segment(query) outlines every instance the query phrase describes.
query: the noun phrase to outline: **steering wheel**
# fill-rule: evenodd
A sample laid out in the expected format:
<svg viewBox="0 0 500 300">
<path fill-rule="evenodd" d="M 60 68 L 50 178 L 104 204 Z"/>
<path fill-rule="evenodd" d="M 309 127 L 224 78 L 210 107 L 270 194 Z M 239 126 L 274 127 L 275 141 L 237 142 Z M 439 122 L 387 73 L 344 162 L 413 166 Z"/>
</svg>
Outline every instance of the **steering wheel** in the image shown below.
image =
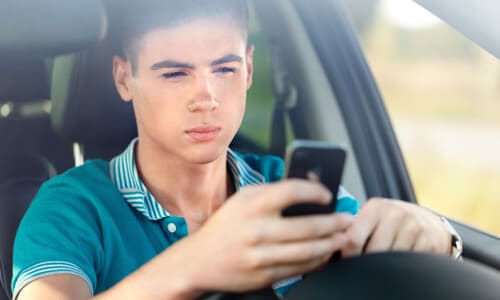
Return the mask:
<svg viewBox="0 0 500 300">
<path fill-rule="evenodd" d="M 473 262 L 465 261 L 457 261 L 449 257 L 421 253 L 399 252 L 388 252 L 378 254 L 366 255 L 337 262 L 328 266 L 324 269 L 308 276 L 284 298 L 288 300 L 305 299 L 343 299 L 356 300 L 367 299 L 404 300 L 431 299 L 476 300 L 499 299 L 500 295 L 500 273 L 492 268 Z"/>
<path fill-rule="evenodd" d="M 500 298 L 500 272 L 478 263 L 467 261 L 456 261 L 449 257 L 429 254 L 404 252 L 388 252 L 376 254 L 370 254 L 343 260 L 330 264 L 321 270 L 308 275 L 293 288 L 289 292 L 283 299 L 288 300 L 302 300 L 307 299 L 324 300 L 328 299 L 357 300 L 374 299 L 397 300 L 445 299 L 462 300 L 487 300 Z M 260 291 L 242 294 L 233 294 L 219 293 L 204 297 L 203 300 L 259 300 L 278 299 L 273 297 L 271 289 L 265 289 Z"/>
</svg>

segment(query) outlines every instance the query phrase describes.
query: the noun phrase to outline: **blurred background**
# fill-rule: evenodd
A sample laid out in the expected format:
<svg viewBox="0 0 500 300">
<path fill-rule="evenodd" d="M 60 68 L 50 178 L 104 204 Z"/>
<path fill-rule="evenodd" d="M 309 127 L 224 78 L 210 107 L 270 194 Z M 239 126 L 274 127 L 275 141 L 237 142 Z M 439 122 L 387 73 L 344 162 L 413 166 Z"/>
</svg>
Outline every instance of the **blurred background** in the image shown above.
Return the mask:
<svg viewBox="0 0 500 300">
<path fill-rule="evenodd" d="M 500 133 L 500 61 L 410 0 L 342 0 L 357 32 L 369 64 L 380 89 L 402 149 L 419 203 L 443 215 L 500 235 Z M 251 25 L 250 42 L 256 45 L 255 73 L 253 86 L 249 93 L 248 110 L 241 130 L 267 148 L 270 140 L 271 112 L 268 108 L 273 98 L 269 66 L 268 46 L 259 33 L 258 23 Z"/>
<path fill-rule="evenodd" d="M 368 60 L 384 99 L 398 137 L 420 204 L 454 219 L 500 234 L 500 136 L 500 61 L 481 49 L 412 1 L 408 0 L 344 0 L 352 21 L 355 25 Z"/>
</svg>

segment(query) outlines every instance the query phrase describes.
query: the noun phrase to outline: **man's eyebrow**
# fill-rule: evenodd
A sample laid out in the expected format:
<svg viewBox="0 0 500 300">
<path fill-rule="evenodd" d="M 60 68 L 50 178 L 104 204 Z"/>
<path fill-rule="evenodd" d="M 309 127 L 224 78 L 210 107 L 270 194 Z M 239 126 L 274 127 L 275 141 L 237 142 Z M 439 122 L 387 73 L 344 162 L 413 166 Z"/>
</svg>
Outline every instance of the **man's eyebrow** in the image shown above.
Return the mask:
<svg viewBox="0 0 500 300">
<path fill-rule="evenodd" d="M 195 69 L 195 66 L 191 64 L 170 60 L 165 60 L 160 62 L 159 62 L 152 65 L 150 69 L 154 71 L 157 70 L 164 68 L 178 68 L 191 69 Z M 214 66 L 223 64 L 231 62 L 243 62 L 243 58 L 239 56 L 233 54 L 229 54 L 225 56 L 214 61 L 210 63 L 210 66 Z"/>
<path fill-rule="evenodd" d="M 171 60 L 166 60 L 159 62 L 152 65 L 150 69 L 154 71 L 157 70 L 164 68 L 178 68 L 191 69 L 195 69 L 195 66 L 191 65 L 192 64 L 184 63 L 180 62 Z"/>
<path fill-rule="evenodd" d="M 243 62 L 243 58 L 239 56 L 232 54 L 230 54 L 214 61 L 210 64 L 211 67 L 231 62 Z"/>
</svg>

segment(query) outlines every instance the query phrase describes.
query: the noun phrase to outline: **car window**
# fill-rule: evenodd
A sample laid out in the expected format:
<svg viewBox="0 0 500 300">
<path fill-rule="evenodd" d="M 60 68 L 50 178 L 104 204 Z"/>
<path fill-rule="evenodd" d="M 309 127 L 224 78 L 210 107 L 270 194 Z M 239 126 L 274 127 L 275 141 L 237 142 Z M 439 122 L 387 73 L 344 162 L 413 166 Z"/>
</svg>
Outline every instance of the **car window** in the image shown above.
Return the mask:
<svg viewBox="0 0 500 300">
<path fill-rule="evenodd" d="M 500 65 L 499 61 L 410 0 L 352 0 L 344 1 L 357 30 L 370 66 L 382 93 L 409 170 L 419 203 L 447 216 L 495 233 L 500 234 L 500 220 L 496 217 L 500 207 L 500 100 Z"/>
<path fill-rule="evenodd" d="M 247 107 L 244 121 L 240 130 L 240 133 L 258 145 L 267 149 L 269 148 L 271 131 L 273 100 L 269 48 L 265 38 L 262 33 L 256 16 L 253 13 L 251 21 L 249 33 L 249 43 L 255 46 L 254 63 L 254 74 L 252 86 L 248 93 L 247 100 Z"/>
</svg>

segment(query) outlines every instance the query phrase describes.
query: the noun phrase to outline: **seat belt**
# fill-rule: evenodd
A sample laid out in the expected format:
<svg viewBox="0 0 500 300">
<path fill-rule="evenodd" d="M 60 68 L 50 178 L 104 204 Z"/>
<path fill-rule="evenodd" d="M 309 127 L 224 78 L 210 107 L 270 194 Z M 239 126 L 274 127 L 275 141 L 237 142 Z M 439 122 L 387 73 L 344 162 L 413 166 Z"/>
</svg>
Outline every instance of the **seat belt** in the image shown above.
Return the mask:
<svg viewBox="0 0 500 300">
<path fill-rule="evenodd" d="M 298 100 L 298 94 L 297 89 L 290 81 L 288 77 L 288 70 L 284 61 L 283 60 L 278 47 L 272 47 L 272 62 L 271 67 L 272 73 L 273 93 L 275 96 L 275 103 L 272 118 L 271 133 L 270 150 L 271 154 L 282 157 L 284 157 L 287 143 L 287 123 L 289 115 L 289 111 L 296 107 Z"/>
</svg>

